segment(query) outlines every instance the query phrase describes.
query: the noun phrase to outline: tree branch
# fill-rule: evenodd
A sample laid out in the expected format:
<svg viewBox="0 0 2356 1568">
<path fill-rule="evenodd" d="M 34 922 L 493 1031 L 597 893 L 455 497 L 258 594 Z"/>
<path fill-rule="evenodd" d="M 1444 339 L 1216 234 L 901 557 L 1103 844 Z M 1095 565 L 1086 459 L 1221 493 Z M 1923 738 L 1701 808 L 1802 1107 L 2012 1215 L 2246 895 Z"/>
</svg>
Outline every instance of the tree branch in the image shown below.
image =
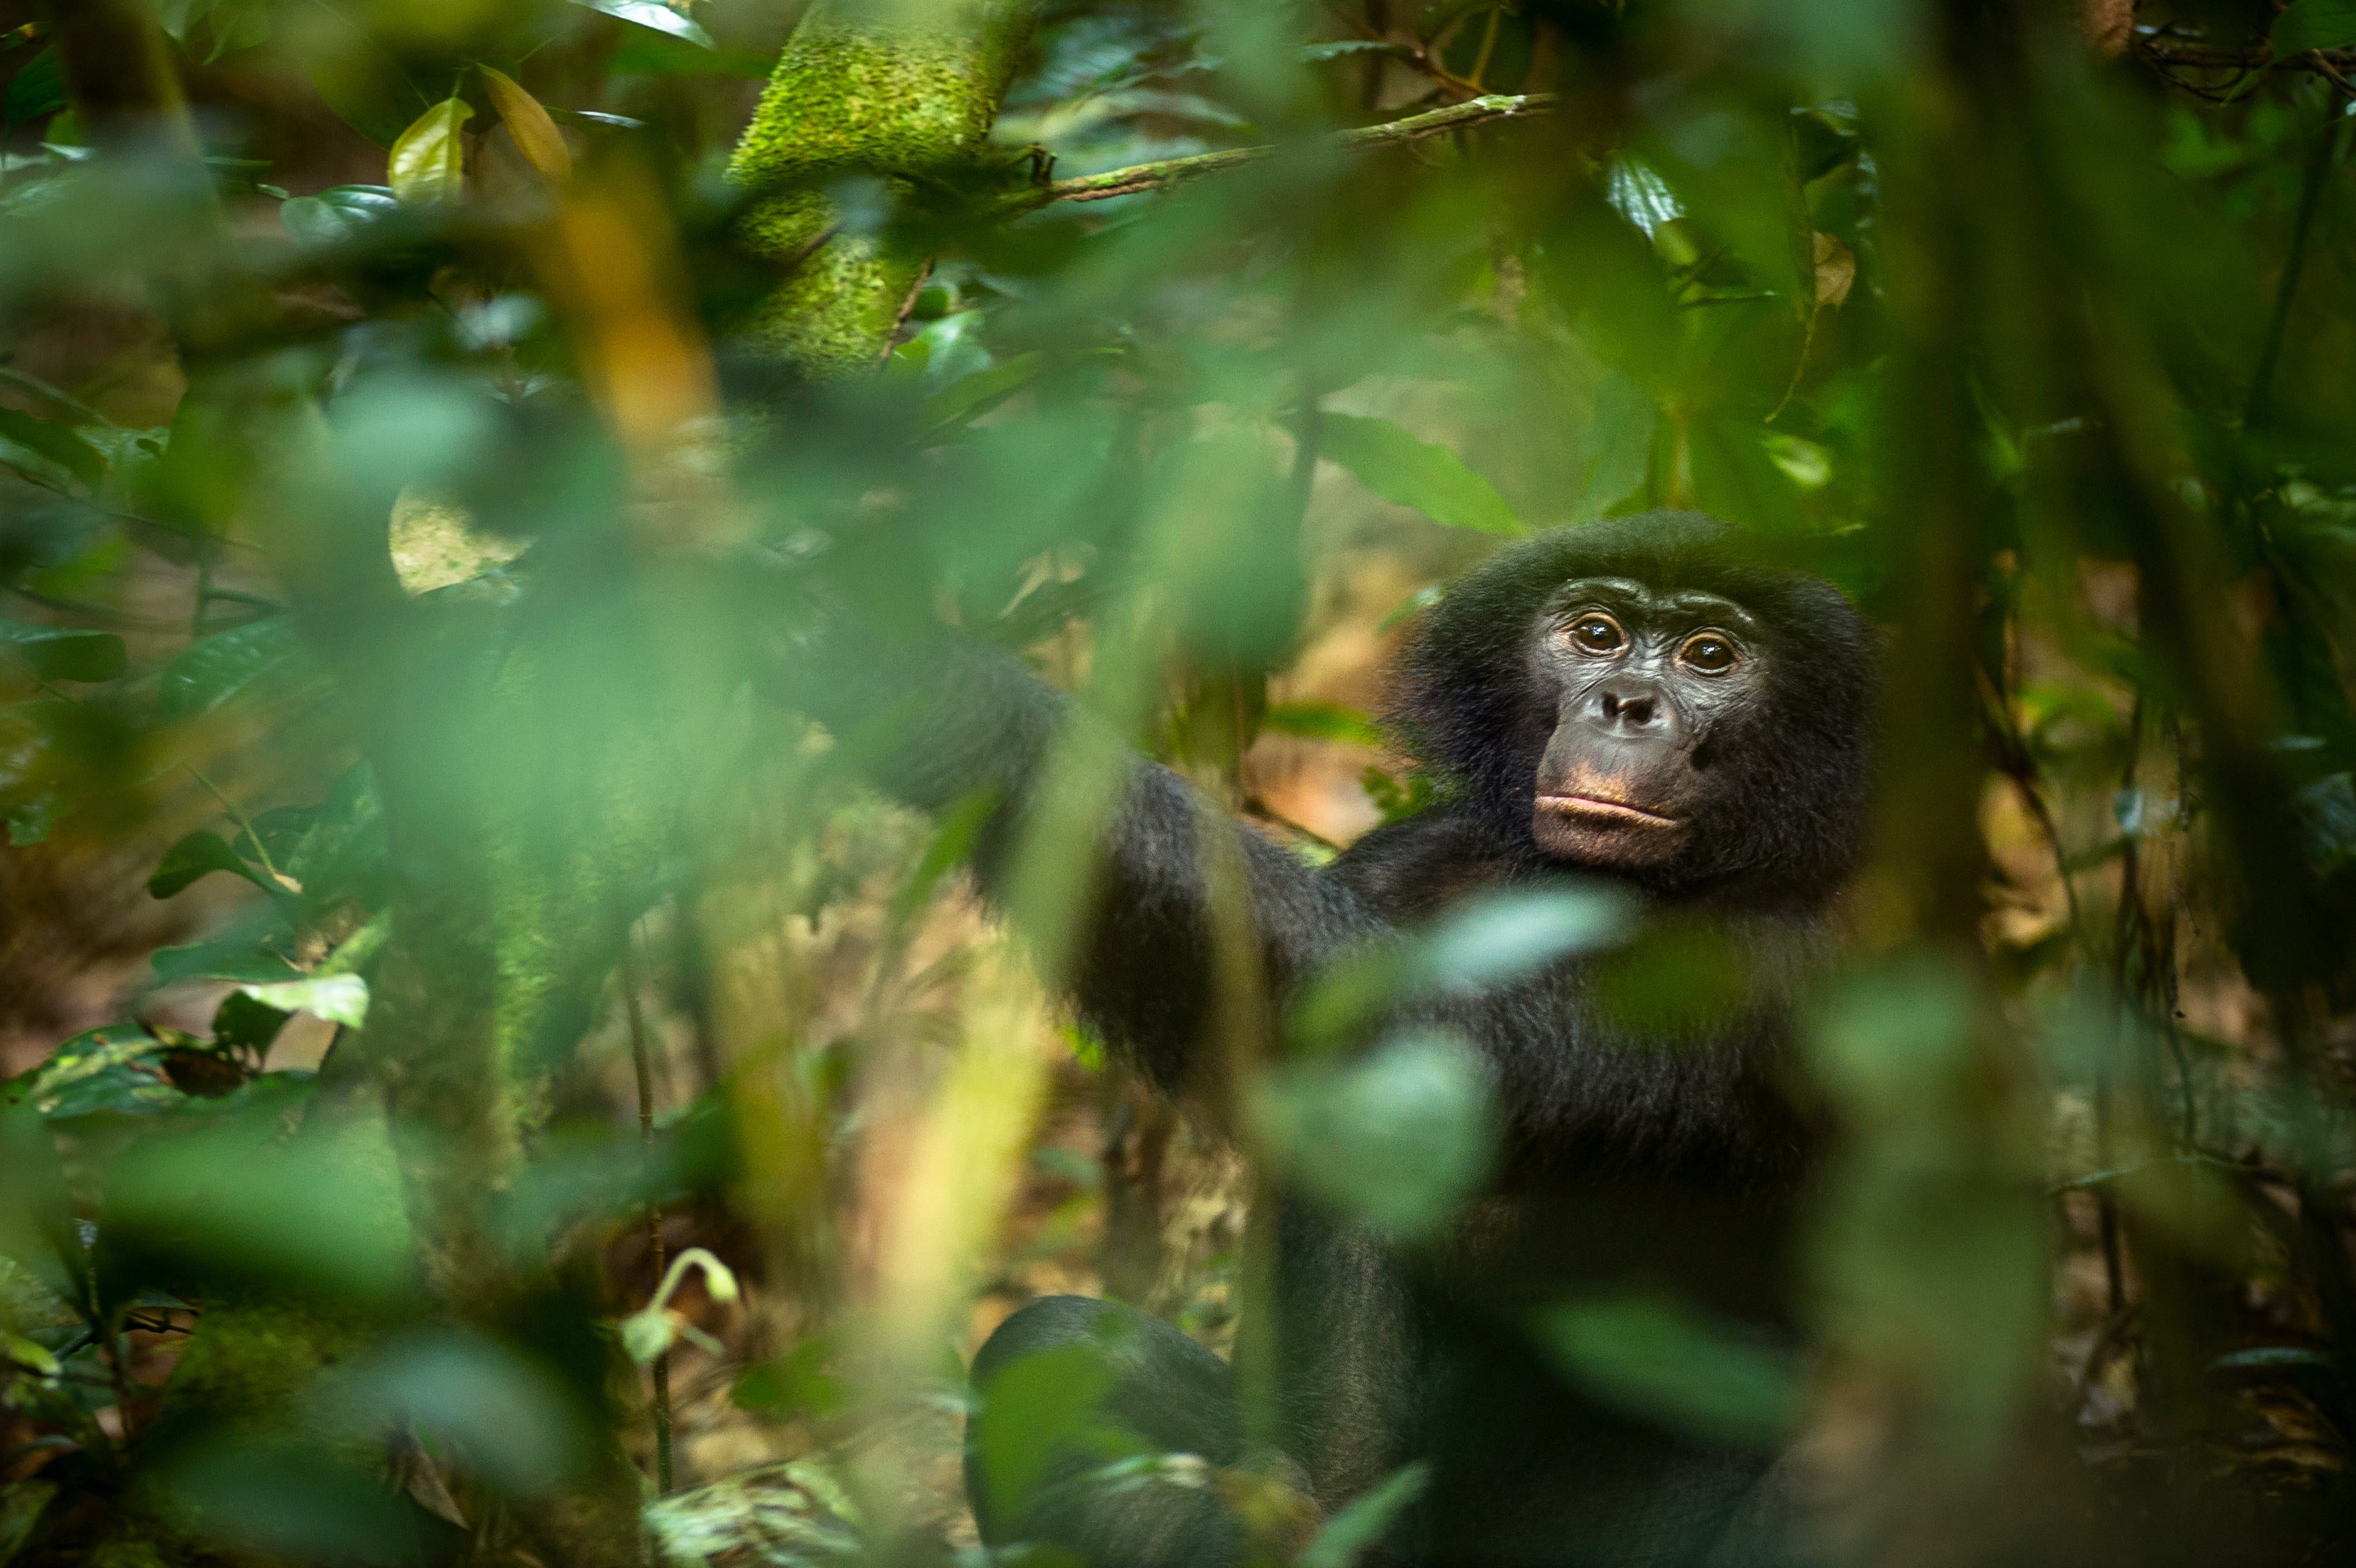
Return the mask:
<svg viewBox="0 0 2356 1568">
<path fill-rule="evenodd" d="M 1044 201 L 1094 201 L 1167 188 L 1268 158 L 1280 149 L 1263 145 L 1137 165 L 1103 173 L 1055 181 L 1044 189 Z M 1555 93 L 1532 93 L 1515 95 L 1492 94 L 1402 119 L 1341 132 L 1333 140 L 1343 150 L 1356 151 L 1408 144 L 1454 130 L 1548 112 L 1556 102 Z"/>
</svg>

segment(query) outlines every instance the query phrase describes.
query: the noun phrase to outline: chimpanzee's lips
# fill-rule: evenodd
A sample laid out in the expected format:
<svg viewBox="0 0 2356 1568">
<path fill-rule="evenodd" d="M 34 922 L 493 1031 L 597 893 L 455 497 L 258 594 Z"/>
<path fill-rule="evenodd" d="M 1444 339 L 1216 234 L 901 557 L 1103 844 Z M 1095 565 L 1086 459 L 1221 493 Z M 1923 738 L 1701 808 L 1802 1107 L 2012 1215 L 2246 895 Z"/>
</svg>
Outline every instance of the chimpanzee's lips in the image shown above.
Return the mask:
<svg viewBox="0 0 2356 1568">
<path fill-rule="evenodd" d="M 1682 822 L 1622 802 L 1590 795 L 1571 793 L 1541 795 L 1536 800 L 1538 810 L 1620 825 L 1656 830 L 1681 828 Z"/>
</svg>

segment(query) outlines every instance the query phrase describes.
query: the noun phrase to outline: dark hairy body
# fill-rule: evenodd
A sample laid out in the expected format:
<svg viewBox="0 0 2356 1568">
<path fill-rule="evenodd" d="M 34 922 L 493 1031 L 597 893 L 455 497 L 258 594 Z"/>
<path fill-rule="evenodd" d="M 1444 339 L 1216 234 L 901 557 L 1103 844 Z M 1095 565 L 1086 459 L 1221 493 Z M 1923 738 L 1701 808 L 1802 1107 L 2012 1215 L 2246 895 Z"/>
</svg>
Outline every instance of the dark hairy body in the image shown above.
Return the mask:
<svg viewBox="0 0 2356 1568">
<path fill-rule="evenodd" d="M 1165 1091 L 1197 1092 L 1220 1066 L 1213 886 L 1240 882 L 1274 1020 L 1334 960 L 1425 927 L 1470 897 L 1600 875 L 1644 895 L 1648 929 L 1707 943 L 1740 977 L 1724 1004 L 1690 1016 L 1631 1020 L 1593 959 L 1569 958 L 1499 989 L 1406 1004 L 1380 1024 L 1441 1023 L 1476 1047 L 1505 1120 L 1500 1175 L 1445 1240 L 1404 1248 L 1282 1191 L 1274 1205 L 1275 1300 L 1245 1302 L 1243 1333 L 1273 1350 L 1281 1455 L 1248 1453 L 1230 1369 L 1170 1326 L 1119 1305 L 1056 1296 L 1018 1312 L 976 1358 L 975 1453 L 992 1443 L 991 1388 L 1024 1358 L 1053 1350 L 1098 1358 L 1109 1384 L 1097 1414 L 1150 1447 L 1281 1473 L 1330 1513 L 1411 1460 L 1430 1467 L 1422 1499 L 1387 1532 L 1377 1555 L 1399 1563 L 1665 1563 L 1751 1561 L 1772 1554 L 1743 1504 L 1772 1456 L 1659 1427 L 1569 1380 L 1532 1340 L 1530 1314 L 1593 1293 L 1640 1288 L 1773 1335 L 1789 1320 L 1788 1240 L 1815 1134 L 1784 1092 L 1789 1001 L 1826 945 L 1827 909 L 1849 868 L 1863 812 L 1872 638 L 1829 585 L 1756 561 L 1739 534 L 1698 514 L 1656 513 L 1538 536 L 1468 575 L 1422 622 L 1399 664 L 1395 719 L 1425 764 L 1454 789 L 1447 804 L 1372 832 L 1322 872 L 1217 812 L 1173 772 L 1135 759 L 1106 825 L 1067 984 L 1081 1015 Z M 877 769 L 878 781 L 914 804 L 937 808 L 982 787 L 1001 799 L 974 858 L 985 891 L 1001 892 L 1022 832 L 1054 830 L 1031 808 L 1068 703 L 1000 656 L 955 643 L 896 658 L 872 648 L 804 705 L 841 723 L 885 685 L 911 682 L 921 714 Z M 1237 1562 L 1247 1540 L 1214 1488 L 1093 1486 L 1103 1455 L 1079 1444 L 1046 1456 L 1044 1482 L 1018 1499 L 991 1497 L 986 1466 L 968 1466 L 985 1539 L 1051 1542 L 1102 1565 Z"/>
</svg>

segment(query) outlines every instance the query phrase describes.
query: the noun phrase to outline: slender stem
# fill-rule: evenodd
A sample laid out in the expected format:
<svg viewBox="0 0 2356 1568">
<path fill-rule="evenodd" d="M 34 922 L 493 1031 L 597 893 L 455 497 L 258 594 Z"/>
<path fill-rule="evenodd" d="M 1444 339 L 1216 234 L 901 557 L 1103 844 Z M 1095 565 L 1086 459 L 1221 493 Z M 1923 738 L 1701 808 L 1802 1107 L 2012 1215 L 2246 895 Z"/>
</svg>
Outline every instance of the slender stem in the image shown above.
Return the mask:
<svg viewBox="0 0 2356 1568">
<path fill-rule="evenodd" d="M 642 1146 L 651 1154 L 654 1142 L 654 1093 L 649 1045 L 640 996 L 641 979 L 634 934 L 625 940 L 619 970 L 629 1031 Z M 669 1383 L 669 1355 L 667 1349 L 651 1363 L 658 1490 L 663 1496 L 671 1490 L 674 1477 L 671 1396 Z M 654 1275 L 659 1283 L 666 1274 L 665 1249 L 660 1202 L 649 1201 L 645 1214 Z"/>
<path fill-rule="evenodd" d="M 2318 139 L 2303 181 L 2291 239 L 2262 349 L 2244 406 L 2244 427 L 2253 424 L 2261 412 L 2284 344 L 2289 311 L 2303 271 L 2309 239 L 2328 174 L 2336 158 L 2343 113 L 2336 103 Z"/>
<path fill-rule="evenodd" d="M 289 881 L 276 868 L 265 846 L 249 820 L 223 791 L 219 789 L 205 774 L 192 764 L 187 764 L 190 773 L 214 798 L 224 812 L 245 838 L 253 844 L 263 869 L 273 880 L 284 884 Z"/>
<path fill-rule="evenodd" d="M 1093 201 L 1162 188 L 1269 158 L 1279 150 L 1275 145 L 1259 145 L 1147 163 L 1098 174 L 1055 181 L 1044 188 L 1044 200 Z M 1352 151 L 1403 145 L 1484 123 L 1526 117 L 1550 110 L 1558 100 L 1552 92 L 1510 95 L 1492 94 L 1402 119 L 1340 132 L 1333 139 L 1335 145 Z"/>
</svg>

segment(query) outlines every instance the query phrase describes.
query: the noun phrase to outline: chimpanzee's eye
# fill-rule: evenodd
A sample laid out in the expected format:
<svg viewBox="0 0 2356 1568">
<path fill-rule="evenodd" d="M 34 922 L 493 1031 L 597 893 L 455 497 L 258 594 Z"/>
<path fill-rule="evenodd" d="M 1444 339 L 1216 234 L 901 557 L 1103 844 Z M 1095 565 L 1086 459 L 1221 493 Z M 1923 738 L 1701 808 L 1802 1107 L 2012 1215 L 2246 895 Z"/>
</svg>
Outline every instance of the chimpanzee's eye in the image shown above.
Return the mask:
<svg viewBox="0 0 2356 1568">
<path fill-rule="evenodd" d="M 1625 642 L 1625 636 L 1620 625 L 1609 617 L 1598 612 L 1590 612 L 1581 616 L 1570 624 L 1566 634 L 1572 645 L 1583 652 L 1595 655 L 1606 655 L 1618 650 Z"/>
<path fill-rule="evenodd" d="M 1679 659 L 1690 668 L 1707 674 L 1722 674 L 1732 669 L 1739 660 L 1739 653 L 1730 639 L 1718 633 L 1706 631 L 1689 638 L 1680 650 Z"/>
</svg>

